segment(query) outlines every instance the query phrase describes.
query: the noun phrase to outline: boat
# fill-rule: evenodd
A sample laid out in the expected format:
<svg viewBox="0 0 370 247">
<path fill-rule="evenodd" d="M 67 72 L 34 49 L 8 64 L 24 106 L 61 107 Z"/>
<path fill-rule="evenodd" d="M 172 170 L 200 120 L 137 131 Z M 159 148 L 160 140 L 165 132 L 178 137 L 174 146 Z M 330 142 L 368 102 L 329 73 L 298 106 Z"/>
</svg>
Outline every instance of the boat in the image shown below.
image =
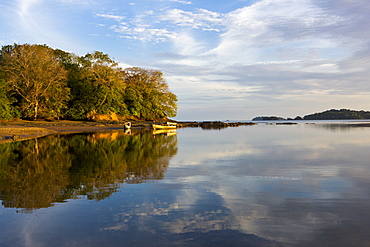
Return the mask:
<svg viewBox="0 0 370 247">
<path fill-rule="evenodd" d="M 153 135 L 159 135 L 172 136 L 177 134 L 176 130 L 174 129 L 154 129 L 153 131 Z"/>
<path fill-rule="evenodd" d="M 177 127 L 177 123 L 169 122 L 163 124 L 157 125 L 159 124 L 154 124 L 152 125 L 154 130 L 159 129 L 176 129 Z"/>
<path fill-rule="evenodd" d="M 132 125 L 131 126 L 131 122 L 125 122 L 124 125 L 125 130 L 126 129 L 130 129 Z"/>
</svg>

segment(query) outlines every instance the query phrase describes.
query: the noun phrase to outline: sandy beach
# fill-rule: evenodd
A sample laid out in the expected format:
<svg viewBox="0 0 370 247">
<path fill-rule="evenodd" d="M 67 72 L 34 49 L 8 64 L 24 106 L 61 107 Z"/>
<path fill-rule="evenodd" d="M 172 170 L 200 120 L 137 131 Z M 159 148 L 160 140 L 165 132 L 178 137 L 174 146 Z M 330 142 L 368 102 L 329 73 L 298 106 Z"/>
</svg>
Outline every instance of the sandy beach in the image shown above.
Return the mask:
<svg viewBox="0 0 370 247">
<path fill-rule="evenodd" d="M 96 122 L 74 121 L 66 121 L 64 120 L 47 122 L 49 121 L 28 121 L 21 120 L 17 121 L 4 121 L 0 122 L 0 144 L 9 142 L 25 140 L 44 136 L 52 134 L 65 133 L 63 134 L 71 133 L 92 132 L 108 130 L 123 129 L 124 127 L 123 123 L 106 123 Z M 136 128 L 145 127 L 149 127 L 149 124 L 138 122 L 132 127 Z"/>
</svg>

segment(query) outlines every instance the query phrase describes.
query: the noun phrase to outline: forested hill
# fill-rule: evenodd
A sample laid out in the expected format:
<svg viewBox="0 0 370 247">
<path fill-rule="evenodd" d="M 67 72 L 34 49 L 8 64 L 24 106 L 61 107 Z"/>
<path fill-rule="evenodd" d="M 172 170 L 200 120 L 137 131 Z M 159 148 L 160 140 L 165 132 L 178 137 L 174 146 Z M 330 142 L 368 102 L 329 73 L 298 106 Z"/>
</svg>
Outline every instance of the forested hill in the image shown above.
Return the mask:
<svg viewBox="0 0 370 247">
<path fill-rule="evenodd" d="M 351 119 L 370 119 L 370 111 L 358 111 L 346 109 L 341 109 L 339 110 L 333 109 L 322 112 L 311 114 L 304 116 L 303 118 L 299 116 L 293 119 L 291 118 L 285 118 L 273 116 L 263 116 L 253 118 L 252 121 L 269 121 L 290 120 L 330 120 Z"/>
<path fill-rule="evenodd" d="M 303 120 L 330 120 L 349 119 L 370 119 L 370 111 L 358 111 L 346 109 L 341 109 L 339 110 L 333 109 L 318 113 L 316 113 L 304 116 Z"/>
</svg>

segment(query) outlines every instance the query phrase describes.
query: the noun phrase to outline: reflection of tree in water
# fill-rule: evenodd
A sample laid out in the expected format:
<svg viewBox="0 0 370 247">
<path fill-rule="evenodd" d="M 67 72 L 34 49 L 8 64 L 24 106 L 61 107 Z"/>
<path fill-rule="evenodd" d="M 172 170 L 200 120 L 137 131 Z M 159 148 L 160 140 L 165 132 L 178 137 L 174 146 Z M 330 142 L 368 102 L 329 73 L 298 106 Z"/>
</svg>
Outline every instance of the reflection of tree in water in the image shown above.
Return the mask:
<svg viewBox="0 0 370 247">
<path fill-rule="evenodd" d="M 176 136 L 159 135 L 154 137 L 151 133 L 145 132 L 130 136 L 115 132 L 108 134 L 73 135 L 58 137 L 49 137 L 27 141 L 4 144 L 0 145 L 1 158 L 0 163 L 0 198 L 4 207 L 23 208 L 29 210 L 51 206 L 54 202 L 60 202 L 86 195 L 88 199 L 100 200 L 108 197 L 118 189 L 121 183 L 140 183 L 144 181 L 162 179 L 169 163 L 169 159 L 177 152 L 177 140 Z"/>
<path fill-rule="evenodd" d="M 47 138 L 43 139 L 22 142 L 12 143 L 0 145 L 1 158 L 0 165 L 0 198 L 5 207 L 30 208 L 38 208 L 50 206 L 52 202 L 62 201 L 62 192 L 68 183 L 68 169 L 71 164 L 67 152 L 67 148 L 61 141 L 54 138 Z"/>
</svg>

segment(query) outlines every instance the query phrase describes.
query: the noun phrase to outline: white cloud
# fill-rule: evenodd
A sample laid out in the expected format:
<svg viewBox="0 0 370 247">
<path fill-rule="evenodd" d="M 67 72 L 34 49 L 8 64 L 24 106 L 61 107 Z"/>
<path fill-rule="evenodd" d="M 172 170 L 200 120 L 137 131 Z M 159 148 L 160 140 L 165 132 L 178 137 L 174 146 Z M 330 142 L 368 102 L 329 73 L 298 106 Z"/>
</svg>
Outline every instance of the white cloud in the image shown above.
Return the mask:
<svg viewBox="0 0 370 247">
<path fill-rule="evenodd" d="M 175 38 L 176 34 L 172 32 L 165 29 L 148 28 L 144 27 L 136 26 L 138 27 L 130 27 L 124 24 L 122 24 L 118 26 L 114 25 L 110 27 L 116 32 L 121 34 L 123 34 L 119 37 L 147 42 L 153 41 L 156 42 L 162 42 L 168 39 L 169 38 Z"/>
<path fill-rule="evenodd" d="M 136 17 L 130 18 L 124 16 L 111 14 L 96 14 L 97 17 L 99 17 L 116 22 L 114 25 L 110 25 L 110 29 L 119 34 L 119 38 L 123 38 L 145 42 L 162 42 L 167 40 L 176 38 L 176 33 L 160 27 L 156 28 L 149 24 L 149 19 L 148 22 L 145 18 L 153 15 L 154 11 L 147 11 L 143 13 L 145 14 L 134 16 Z M 127 22 L 123 22 L 124 19 Z"/>
<path fill-rule="evenodd" d="M 36 6 L 42 2 L 42 0 L 22 0 L 18 1 L 18 14 L 22 24 L 25 28 L 33 28 L 37 27 L 37 24 L 36 24 L 32 15 L 32 8 L 36 7 L 38 7 Z"/>
<path fill-rule="evenodd" d="M 310 50 L 315 49 L 320 51 L 327 47 L 335 48 L 339 46 L 334 41 L 321 31 L 321 29 L 335 24 L 340 18 L 332 15 L 328 16 L 324 14 L 322 10 L 314 5 L 310 1 L 298 0 L 294 1 L 282 0 L 265 0 L 251 6 L 245 7 L 231 12 L 226 16 L 227 20 L 227 31 L 222 34 L 222 40 L 218 47 L 211 51 L 233 63 L 252 64 L 262 62 L 272 62 L 290 60 L 303 60 L 307 61 L 307 55 Z M 312 56 L 311 59 L 322 59 L 317 56 Z M 322 57 L 326 54 L 320 54 Z"/>
<path fill-rule="evenodd" d="M 111 19 L 115 21 L 120 22 L 125 19 L 127 18 L 124 16 L 115 15 L 111 14 L 96 14 L 96 16 L 101 17 L 107 19 Z"/>
<path fill-rule="evenodd" d="M 69 39 L 65 37 L 65 34 L 56 29 L 58 19 L 53 13 L 49 5 L 43 0 L 18 0 L 17 3 L 16 10 L 17 16 L 13 16 L 15 23 L 15 29 L 24 37 L 26 37 L 26 43 L 36 43 L 47 44 L 51 46 L 55 45 L 63 41 L 63 43 L 68 43 Z"/>
<path fill-rule="evenodd" d="M 170 2 L 174 2 L 178 3 L 185 4 L 189 5 L 193 3 L 190 1 L 176 0 L 159 0 L 157 1 Z"/>
<path fill-rule="evenodd" d="M 220 31 L 216 26 L 222 24 L 223 18 L 222 14 L 216 12 L 212 12 L 204 9 L 199 9 L 195 12 L 184 11 L 180 9 L 171 9 L 166 11 L 163 15 L 160 16 L 160 20 L 164 21 L 168 21 L 177 25 L 180 27 L 187 27 L 195 29 L 199 29 L 207 31 L 215 31 L 219 32 Z"/>
<path fill-rule="evenodd" d="M 197 41 L 195 37 L 189 32 L 184 31 L 186 32 L 179 33 L 175 36 L 173 37 L 172 41 L 174 42 L 174 46 L 179 54 L 186 55 L 196 55 L 204 49 L 204 43 Z M 193 66 L 195 61 L 192 61 Z M 182 61 L 184 60 L 180 61 L 178 62 L 184 62 Z"/>
<path fill-rule="evenodd" d="M 192 35 L 190 32 L 193 29 L 205 31 L 220 32 L 222 27 L 223 17 L 221 14 L 203 9 L 198 9 L 194 12 L 184 11 L 180 9 L 170 9 L 166 10 L 150 10 L 144 11 L 138 15 L 128 18 L 120 15 L 110 14 L 95 14 L 99 17 L 116 22 L 111 28 L 114 32 L 122 34 L 120 37 L 135 40 L 139 40 L 143 42 L 159 42 L 172 41 L 176 43 L 182 38 L 191 39 Z M 188 45 L 197 43 L 199 47 L 200 42 L 194 41 Z M 181 48 L 182 51 L 187 49 Z M 124 20 L 128 20 L 125 22 L 121 22 Z"/>
<path fill-rule="evenodd" d="M 63 49 L 74 52 L 85 51 L 89 49 L 86 43 L 80 44 L 80 37 L 75 36 L 71 37 L 72 30 L 82 23 L 74 23 L 75 17 L 70 13 L 76 13 L 76 9 L 81 12 L 81 6 L 91 8 L 94 6 L 95 0 L 89 1 L 89 5 L 86 5 L 86 1 L 80 0 L 76 1 L 62 0 L 51 1 L 39 0 L 16 0 L 14 1 L 2 1 L 5 3 L 0 3 L 0 7 L 5 14 L 6 18 L 4 21 L 0 19 L 7 30 L 6 35 L 8 40 L 4 39 L 1 43 L 4 45 L 11 43 L 29 43 L 46 44 L 51 47 Z"/>
<path fill-rule="evenodd" d="M 239 90 L 246 86 L 257 86 L 261 88 L 252 95 L 260 100 L 250 101 L 254 106 L 259 104 L 266 106 L 266 102 L 274 101 L 274 109 L 279 105 L 287 110 L 286 106 L 300 101 L 306 102 L 302 107 L 316 107 L 321 103 L 320 111 L 324 105 L 329 108 L 338 107 L 345 107 L 344 102 L 349 106 L 357 109 L 363 103 L 362 99 L 357 104 L 351 103 L 346 98 L 363 99 L 359 94 L 370 89 L 366 80 L 370 62 L 369 56 L 370 50 L 368 40 L 370 36 L 362 24 L 367 23 L 368 15 L 342 15 L 342 12 L 354 7 L 347 2 L 348 8 L 340 7 L 341 11 L 320 4 L 314 1 L 304 0 L 289 1 L 285 0 L 264 0 L 250 6 L 235 10 L 220 17 L 221 22 L 213 21 L 218 26 L 224 25 L 218 39 L 213 40 L 214 49 L 205 42 L 199 52 L 190 57 L 177 58 L 175 62 L 166 61 L 167 68 L 175 69 L 176 65 L 190 68 L 188 76 L 199 76 L 197 71 L 204 70 L 200 83 L 209 89 L 207 99 L 212 98 L 221 102 L 220 96 L 214 92 L 215 84 L 210 80 L 202 80 L 216 74 L 220 82 L 227 87 L 229 80 L 221 80 L 222 76 L 233 75 L 232 81 L 239 83 Z M 188 12 L 174 11 L 166 18 L 183 26 L 196 27 Z M 224 94 L 230 97 L 230 101 L 236 102 L 239 98 L 229 91 Z M 311 97 L 325 97 L 316 103 Z M 188 44 L 197 44 L 196 38 Z M 177 49 L 178 53 L 183 54 L 181 49 Z M 359 35 L 353 34 L 356 29 Z M 357 13 L 360 7 L 356 6 Z M 250 94 L 244 94 L 250 98 Z M 339 6 L 333 2 L 332 5 Z"/>
<path fill-rule="evenodd" d="M 91 5 L 96 3 L 96 0 L 56 0 L 60 3 L 66 5 L 87 5 L 91 6 Z"/>
<path fill-rule="evenodd" d="M 31 7 L 41 3 L 43 1 L 41 0 L 20 0 L 18 1 L 19 7 L 19 13 L 21 16 L 24 15 L 29 14 L 29 11 Z"/>
</svg>

